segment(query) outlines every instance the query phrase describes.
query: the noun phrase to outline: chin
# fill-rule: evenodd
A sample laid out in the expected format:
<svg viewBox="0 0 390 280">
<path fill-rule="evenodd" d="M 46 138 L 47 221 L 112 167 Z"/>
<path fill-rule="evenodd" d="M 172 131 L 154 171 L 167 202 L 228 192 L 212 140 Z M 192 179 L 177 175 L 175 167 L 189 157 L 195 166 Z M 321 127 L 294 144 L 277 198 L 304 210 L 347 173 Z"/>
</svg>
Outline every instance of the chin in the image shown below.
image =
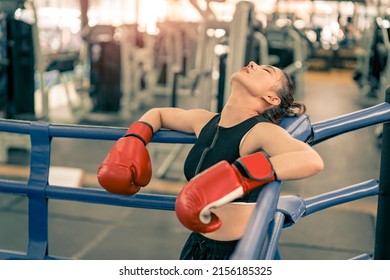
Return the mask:
<svg viewBox="0 0 390 280">
<path fill-rule="evenodd" d="M 238 79 L 240 79 L 240 75 L 241 77 L 243 73 L 244 72 L 239 71 L 235 72 L 231 75 L 230 80 L 230 82 L 232 82 Z"/>
</svg>

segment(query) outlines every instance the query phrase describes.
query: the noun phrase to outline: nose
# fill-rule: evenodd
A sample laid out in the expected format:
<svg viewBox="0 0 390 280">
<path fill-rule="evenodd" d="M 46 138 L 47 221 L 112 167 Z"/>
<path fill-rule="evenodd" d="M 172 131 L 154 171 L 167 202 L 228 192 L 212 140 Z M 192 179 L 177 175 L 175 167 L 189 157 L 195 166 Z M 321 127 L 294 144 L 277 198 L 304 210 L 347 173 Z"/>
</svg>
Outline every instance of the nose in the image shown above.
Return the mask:
<svg viewBox="0 0 390 280">
<path fill-rule="evenodd" d="M 254 61 L 250 61 L 248 65 L 248 67 L 252 69 L 256 69 L 258 66 Z"/>
</svg>

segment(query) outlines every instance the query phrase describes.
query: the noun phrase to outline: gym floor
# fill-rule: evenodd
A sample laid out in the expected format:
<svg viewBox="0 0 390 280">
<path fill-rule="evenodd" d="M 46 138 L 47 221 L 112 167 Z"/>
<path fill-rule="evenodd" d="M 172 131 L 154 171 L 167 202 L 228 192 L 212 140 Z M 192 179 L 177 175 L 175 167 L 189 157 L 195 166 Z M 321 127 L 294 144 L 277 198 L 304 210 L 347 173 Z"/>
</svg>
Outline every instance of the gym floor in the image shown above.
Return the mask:
<svg viewBox="0 0 390 280">
<path fill-rule="evenodd" d="M 173 212 L 139 209 L 61 201 L 49 201 L 49 255 L 75 259 L 177 259 L 181 248 L 189 232 L 180 225 Z M 348 259 L 364 253 L 370 254 L 374 253 L 375 237 L 376 197 L 370 197 L 322 211 L 304 218 L 295 225 L 283 230 L 279 248 L 282 259 L 293 260 L 318 259 L 327 260 Z M 380 154 L 374 127 L 369 127 L 336 137 L 319 144 L 315 148 L 324 159 L 325 169 L 321 174 L 304 180 L 283 182 L 282 194 L 296 194 L 306 198 L 365 181 L 379 178 Z M 351 70 L 334 69 L 330 71 L 310 71 L 305 74 L 304 96 L 303 100 L 308 108 L 308 114 L 313 122 L 324 120 L 362 109 L 359 103 L 362 94 L 352 78 Z M 97 167 L 113 144 L 113 142 L 71 139 L 54 139 L 52 143 L 52 154 L 51 163 L 53 167 L 51 180 L 72 181 L 69 187 L 99 188 L 95 176 Z M 22 197 L 0 194 L 0 249 L 5 250 L 25 251 L 27 247 L 27 200 Z M 183 148 L 169 144 L 152 144 L 148 145 L 153 161 L 154 172 L 158 175 L 164 159 L 172 149 L 180 150 L 177 158 L 161 176 L 155 176 L 149 186 L 141 191 L 175 194 L 183 184 L 182 166 L 188 147 Z M 9 151 L 8 163 L 0 165 L 0 177 L 10 177 L 24 180 L 28 175 L 28 158 L 21 150 Z M 116 115 L 91 113 L 80 122 L 85 124 L 126 127 L 148 108 L 132 113 L 130 118 L 124 119 Z M 161 97 L 153 103 L 157 106 L 163 106 L 168 101 Z"/>
</svg>

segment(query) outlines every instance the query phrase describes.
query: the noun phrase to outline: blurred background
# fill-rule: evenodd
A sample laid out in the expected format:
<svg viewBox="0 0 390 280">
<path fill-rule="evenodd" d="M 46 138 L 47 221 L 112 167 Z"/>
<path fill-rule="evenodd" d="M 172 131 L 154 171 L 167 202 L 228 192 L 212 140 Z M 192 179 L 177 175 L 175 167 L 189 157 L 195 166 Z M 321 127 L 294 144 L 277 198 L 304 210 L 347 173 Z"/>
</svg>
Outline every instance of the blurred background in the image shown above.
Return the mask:
<svg viewBox="0 0 390 280">
<path fill-rule="evenodd" d="M 294 80 L 296 99 L 306 103 L 311 122 L 326 120 L 383 102 L 385 89 L 389 85 L 390 74 L 388 65 L 390 0 L 328 1 L 260 0 L 256 1 L 218 0 L 0 0 L 0 118 L 27 121 L 37 120 L 55 123 L 127 127 L 150 108 L 164 106 L 207 109 L 219 113 L 228 95 L 230 75 L 252 60 L 260 64 L 268 64 L 283 68 Z M 172 213 L 96 205 L 85 205 L 56 201 L 51 203 L 50 222 L 51 254 L 78 259 L 176 259 L 188 232 L 181 227 Z M 282 257 L 286 259 L 345 259 L 364 252 L 373 253 L 377 198 L 367 198 L 304 219 L 295 226 L 284 231 L 280 245 Z M 382 126 L 378 125 L 343 135 L 314 147 L 325 160 L 325 171 L 310 179 L 283 183 L 283 194 L 297 194 L 308 197 L 367 180 L 379 178 Z M 70 139 L 53 139 L 50 177 L 51 183 L 77 188 L 101 188 L 96 181 L 96 169 L 114 142 Z M 148 147 L 153 161 L 153 180 L 144 192 L 176 194 L 185 181 L 182 170 L 183 161 L 191 145 L 150 143 Z M 0 248 L 24 251 L 27 245 L 27 200 L 22 197 L 0 194 Z M 26 181 L 29 175 L 30 140 L 28 136 L 0 132 L 0 177 L 8 179 Z M 128 237 L 135 235 L 139 238 L 129 242 Z"/>
</svg>

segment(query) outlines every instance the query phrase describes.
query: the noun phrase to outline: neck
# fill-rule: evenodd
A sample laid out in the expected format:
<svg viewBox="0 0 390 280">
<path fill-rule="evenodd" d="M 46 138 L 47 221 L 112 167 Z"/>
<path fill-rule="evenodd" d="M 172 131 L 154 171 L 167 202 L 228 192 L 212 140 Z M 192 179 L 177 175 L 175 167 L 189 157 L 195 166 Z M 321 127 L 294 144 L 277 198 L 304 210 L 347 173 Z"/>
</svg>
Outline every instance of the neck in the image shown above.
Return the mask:
<svg viewBox="0 0 390 280">
<path fill-rule="evenodd" d="M 248 104 L 229 102 L 227 103 L 226 103 L 221 113 L 221 117 L 219 123 L 220 126 L 229 127 L 237 124 L 240 123 L 245 120 L 255 116 L 259 115 L 259 111 L 252 107 L 247 103 Z"/>
</svg>

